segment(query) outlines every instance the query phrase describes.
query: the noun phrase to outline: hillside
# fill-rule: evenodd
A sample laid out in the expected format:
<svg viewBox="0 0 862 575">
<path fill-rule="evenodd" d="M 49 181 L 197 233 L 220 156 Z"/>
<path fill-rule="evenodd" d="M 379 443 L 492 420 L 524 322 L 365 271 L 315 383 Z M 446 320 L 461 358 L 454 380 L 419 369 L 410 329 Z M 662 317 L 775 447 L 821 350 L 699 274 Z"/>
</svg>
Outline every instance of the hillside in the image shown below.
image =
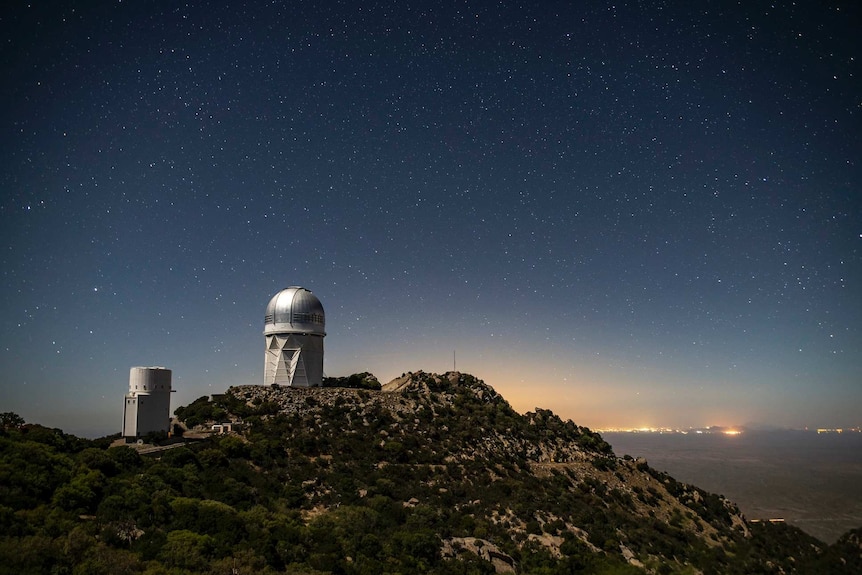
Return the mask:
<svg viewBox="0 0 862 575">
<path fill-rule="evenodd" d="M 176 410 L 187 425 L 242 419 L 243 431 L 195 442 L 144 458 L 128 447 L 81 446 L 67 436 L 23 429 L 6 432 L 0 479 L 0 512 L 4 531 L 0 543 L 0 573 L 358 573 L 856 573 L 862 568 L 858 532 L 851 532 L 831 548 L 787 525 L 749 525 L 731 502 L 652 470 L 647 462 L 618 457 L 599 435 L 544 410 L 519 415 L 494 389 L 472 376 L 454 372 L 443 374 L 408 373 L 377 390 L 374 377 L 364 373 L 354 388 L 307 389 L 243 386 Z"/>
</svg>

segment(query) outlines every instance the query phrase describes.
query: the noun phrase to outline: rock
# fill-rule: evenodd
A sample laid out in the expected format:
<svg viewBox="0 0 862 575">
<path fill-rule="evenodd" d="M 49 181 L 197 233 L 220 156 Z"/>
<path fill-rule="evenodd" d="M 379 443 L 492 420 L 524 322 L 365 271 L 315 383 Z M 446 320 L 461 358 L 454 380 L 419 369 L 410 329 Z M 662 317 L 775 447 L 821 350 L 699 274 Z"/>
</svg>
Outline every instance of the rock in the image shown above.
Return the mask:
<svg viewBox="0 0 862 575">
<path fill-rule="evenodd" d="M 441 553 L 444 558 L 453 558 L 464 552 L 469 552 L 474 554 L 493 565 L 497 573 L 516 573 L 516 564 L 514 559 L 510 556 L 502 552 L 498 547 L 486 540 L 472 537 L 455 537 L 443 540 L 443 545 L 441 549 Z"/>
</svg>

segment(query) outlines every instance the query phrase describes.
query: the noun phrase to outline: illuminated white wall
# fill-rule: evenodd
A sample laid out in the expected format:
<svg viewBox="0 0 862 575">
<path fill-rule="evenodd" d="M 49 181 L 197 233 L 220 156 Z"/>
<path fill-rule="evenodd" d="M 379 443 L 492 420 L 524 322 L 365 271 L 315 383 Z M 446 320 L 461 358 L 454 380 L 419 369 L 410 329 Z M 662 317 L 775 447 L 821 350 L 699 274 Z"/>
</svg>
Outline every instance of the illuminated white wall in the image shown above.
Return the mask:
<svg viewBox="0 0 862 575">
<path fill-rule="evenodd" d="M 127 438 L 137 438 L 152 432 L 169 431 L 171 418 L 170 414 L 171 382 L 172 371 L 163 367 L 134 367 L 130 369 L 129 392 L 125 397 L 123 431 L 123 436 Z"/>
<path fill-rule="evenodd" d="M 324 348 L 322 335 L 284 333 L 266 335 L 266 344 L 264 378 L 264 385 L 270 385 L 274 384 L 299 387 L 310 387 L 322 385 Z"/>
</svg>

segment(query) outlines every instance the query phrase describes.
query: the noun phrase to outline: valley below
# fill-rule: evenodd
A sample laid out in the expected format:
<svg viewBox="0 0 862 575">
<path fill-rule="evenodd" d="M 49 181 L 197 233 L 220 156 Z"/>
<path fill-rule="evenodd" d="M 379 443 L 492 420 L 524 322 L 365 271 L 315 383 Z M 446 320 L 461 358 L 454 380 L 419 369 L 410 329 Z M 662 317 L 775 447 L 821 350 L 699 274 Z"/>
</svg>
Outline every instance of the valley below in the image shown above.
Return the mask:
<svg viewBox="0 0 862 575">
<path fill-rule="evenodd" d="M 862 433 L 822 434 L 806 431 L 745 432 L 740 435 L 705 434 L 610 432 L 602 434 L 619 456 L 645 457 L 652 467 L 668 473 L 679 481 L 694 484 L 708 491 L 722 494 L 737 504 L 749 520 L 782 519 L 827 543 L 832 543 L 848 530 L 862 526 Z"/>
</svg>

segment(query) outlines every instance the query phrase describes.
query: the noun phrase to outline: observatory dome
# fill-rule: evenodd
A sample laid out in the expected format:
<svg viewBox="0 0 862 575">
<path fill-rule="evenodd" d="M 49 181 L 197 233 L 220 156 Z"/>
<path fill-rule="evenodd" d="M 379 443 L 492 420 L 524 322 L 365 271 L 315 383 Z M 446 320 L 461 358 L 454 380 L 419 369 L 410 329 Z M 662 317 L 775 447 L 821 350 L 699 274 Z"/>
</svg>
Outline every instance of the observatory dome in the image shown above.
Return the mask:
<svg viewBox="0 0 862 575">
<path fill-rule="evenodd" d="M 323 307 L 319 299 L 310 291 L 304 288 L 296 286 L 292 286 L 282 290 L 273 296 L 266 308 L 265 317 L 265 334 L 284 334 L 288 333 L 311 334 L 325 336 L 325 316 Z"/>
</svg>

